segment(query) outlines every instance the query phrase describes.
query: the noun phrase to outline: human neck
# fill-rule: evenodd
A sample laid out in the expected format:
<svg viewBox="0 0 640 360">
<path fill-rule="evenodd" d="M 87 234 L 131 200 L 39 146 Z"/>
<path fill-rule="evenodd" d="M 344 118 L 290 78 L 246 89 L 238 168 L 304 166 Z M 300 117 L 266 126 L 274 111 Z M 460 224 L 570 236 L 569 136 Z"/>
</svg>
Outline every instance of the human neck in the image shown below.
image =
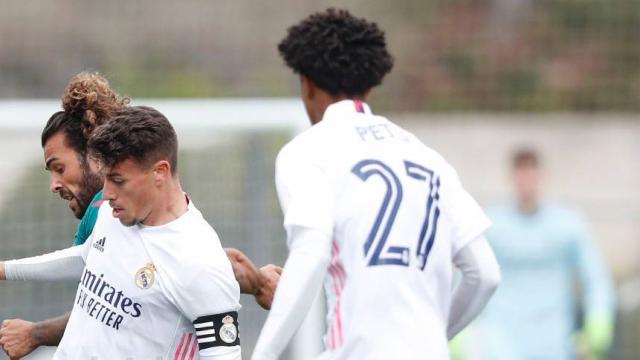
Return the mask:
<svg viewBox="0 0 640 360">
<path fill-rule="evenodd" d="M 518 208 L 521 213 L 528 215 L 532 215 L 536 213 L 538 211 L 539 207 L 539 203 L 537 200 L 533 199 L 519 199 L 518 204 Z"/>
<path fill-rule="evenodd" d="M 142 223 L 147 226 L 158 226 L 166 224 L 182 216 L 188 210 L 188 204 L 184 193 L 181 187 L 179 180 L 176 178 L 166 184 L 166 187 L 161 190 L 153 209 L 147 218 Z"/>
<path fill-rule="evenodd" d="M 315 121 L 311 121 L 314 125 L 322 120 L 327 109 L 331 105 L 344 100 L 358 100 L 366 103 L 366 96 L 355 96 L 351 97 L 343 95 L 333 96 L 327 93 L 323 93 L 324 96 L 320 96 L 317 101 L 317 109 L 316 113 L 314 117 Z"/>
</svg>

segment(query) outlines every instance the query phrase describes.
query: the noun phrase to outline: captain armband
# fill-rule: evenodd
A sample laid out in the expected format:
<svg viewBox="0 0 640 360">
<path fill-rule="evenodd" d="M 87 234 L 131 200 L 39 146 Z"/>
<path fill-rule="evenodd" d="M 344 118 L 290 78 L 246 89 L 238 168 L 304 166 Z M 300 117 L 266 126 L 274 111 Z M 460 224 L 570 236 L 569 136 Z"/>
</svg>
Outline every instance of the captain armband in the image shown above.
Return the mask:
<svg viewBox="0 0 640 360">
<path fill-rule="evenodd" d="M 213 347 L 222 346 L 233 346 L 240 345 L 238 323 L 238 312 L 234 311 L 225 313 L 198 317 L 193 323 L 195 328 L 199 349 L 202 350 Z"/>
</svg>

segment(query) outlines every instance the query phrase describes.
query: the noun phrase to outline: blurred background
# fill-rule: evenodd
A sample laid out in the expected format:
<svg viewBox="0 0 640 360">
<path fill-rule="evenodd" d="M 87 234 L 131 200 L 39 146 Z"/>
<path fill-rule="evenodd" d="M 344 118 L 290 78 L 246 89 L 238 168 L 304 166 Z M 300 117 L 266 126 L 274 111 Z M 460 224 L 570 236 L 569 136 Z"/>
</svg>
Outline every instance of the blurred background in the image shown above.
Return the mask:
<svg viewBox="0 0 640 360">
<path fill-rule="evenodd" d="M 278 0 L 267 2 L 214 1 L 100 1 L 60 0 L 7 2 L 0 7 L 0 221 L 0 258 L 16 258 L 70 246 L 76 222 L 62 201 L 51 195 L 41 159 L 39 133 L 49 115 L 60 108 L 57 100 L 70 77 L 85 69 L 103 73 L 119 93 L 133 98 L 135 104 L 156 104 L 180 130 L 182 175 L 185 187 L 221 236 L 224 245 L 241 248 L 259 265 L 284 262 L 286 251 L 273 179 L 273 165 L 278 149 L 307 125 L 303 108 L 297 101 L 299 81 L 280 60 L 276 47 L 288 27 L 313 12 L 337 5 L 376 22 L 386 31 L 389 49 L 395 58 L 395 67 L 369 101 L 373 109 L 408 129 L 447 158 L 458 171 L 466 188 L 484 206 L 493 206 L 512 198 L 509 170 L 510 153 L 522 144 L 537 149 L 544 160 L 546 197 L 579 208 L 589 223 L 597 248 L 614 280 L 618 306 L 613 347 L 607 359 L 640 359 L 640 177 L 640 0 L 575 0 L 411 1 L 354 0 L 337 2 Z M 0 317 L 41 320 L 70 309 L 76 285 L 32 283 L 26 284 L 0 284 Z M 266 313 L 245 296 L 242 329 L 246 355 L 250 353 Z"/>
<path fill-rule="evenodd" d="M 107 74 L 118 90 L 133 97 L 292 96 L 297 94 L 298 82 L 282 64 L 275 47 L 287 27 L 310 13 L 333 5 L 350 9 L 356 14 L 375 20 L 387 33 L 389 47 L 396 59 L 396 67 L 372 99 L 380 109 L 399 111 L 635 111 L 639 109 L 638 96 L 640 85 L 640 47 L 638 43 L 640 4 L 637 0 L 576 0 L 410 1 L 354 0 L 337 2 L 277 0 L 268 2 L 208 1 L 85 1 L 61 0 L 56 2 L 34 1 L 5 3 L 0 14 L 1 75 L 0 97 L 55 97 L 70 77 L 82 69 L 95 69 Z"/>
</svg>

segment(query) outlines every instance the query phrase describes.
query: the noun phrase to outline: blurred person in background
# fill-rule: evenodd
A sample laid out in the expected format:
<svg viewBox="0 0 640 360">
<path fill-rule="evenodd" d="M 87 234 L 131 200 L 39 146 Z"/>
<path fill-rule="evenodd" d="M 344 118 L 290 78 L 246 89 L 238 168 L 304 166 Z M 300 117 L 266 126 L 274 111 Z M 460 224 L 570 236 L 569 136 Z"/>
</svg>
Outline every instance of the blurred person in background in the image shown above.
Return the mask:
<svg viewBox="0 0 640 360">
<path fill-rule="evenodd" d="M 68 203 L 70 209 L 76 218 L 80 219 L 72 245 L 82 245 L 92 233 L 102 199 L 103 176 L 91 167 L 87 155 L 87 141 L 95 128 L 110 121 L 111 114 L 128 106 L 130 100 L 117 94 L 110 86 L 106 78 L 96 73 L 82 72 L 72 78 L 65 89 L 62 99 L 63 110 L 52 115 L 42 132 L 42 144 L 45 160 L 45 166 L 50 174 L 50 187 L 52 192 L 57 194 Z M 58 317 L 38 322 L 34 322 L 17 319 L 4 320 L 0 329 L 0 344 L 11 359 L 20 358 L 27 355 L 40 346 L 56 346 L 61 340 L 69 317 L 69 313 Z M 270 306 L 279 276 L 280 268 L 270 264 L 258 270 L 245 254 L 236 249 L 224 249 L 232 264 L 235 276 L 240 285 L 242 293 L 255 295 L 257 303 L 267 310 Z"/>
<path fill-rule="evenodd" d="M 542 359 L 576 359 L 576 337 L 587 350 L 589 358 L 605 358 L 612 341 L 614 326 L 614 292 L 610 275 L 599 252 L 593 242 L 586 224 L 581 215 L 574 209 L 543 200 L 543 173 L 539 156 L 535 150 L 521 149 L 514 153 L 512 160 L 512 177 L 515 193 L 515 202 L 489 209 L 488 213 L 494 225 L 486 235 L 502 268 L 502 285 L 474 324 L 473 333 L 468 337 L 480 351 L 471 351 L 474 358 L 495 360 Z M 578 297 L 584 314 L 583 326 L 580 333 L 576 334 Z M 578 296 L 575 279 L 579 281 L 582 297 Z"/>
</svg>

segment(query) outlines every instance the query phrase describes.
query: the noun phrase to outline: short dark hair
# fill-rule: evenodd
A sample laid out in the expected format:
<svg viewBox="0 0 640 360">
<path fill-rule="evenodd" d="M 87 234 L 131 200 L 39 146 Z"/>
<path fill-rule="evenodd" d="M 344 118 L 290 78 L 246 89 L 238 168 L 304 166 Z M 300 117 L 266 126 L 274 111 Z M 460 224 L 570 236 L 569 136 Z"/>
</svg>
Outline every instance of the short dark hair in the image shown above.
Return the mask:
<svg viewBox="0 0 640 360">
<path fill-rule="evenodd" d="M 530 148 L 522 148 L 517 150 L 513 153 L 512 160 L 512 168 L 516 169 L 524 167 L 533 167 L 537 168 L 540 164 L 540 159 L 538 153 L 534 150 Z"/>
<path fill-rule="evenodd" d="M 331 8 L 323 12 L 313 14 L 296 25 L 289 28 L 287 36 L 279 43 L 278 50 L 288 66 L 295 72 L 307 77 L 320 88 L 335 96 L 362 96 L 371 88 L 380 84 L 383 78 L 393 68 L 393 58 L 387 50 L 384 31 L 380 30 L 376 23 L 354 17 L 346 10 L 338 10 Z"/>
<path fill-rule="evenodd" d="M 167 160 L 170 165 L 172 174 L 177 174 L 177 137 L 174 129 L 165 116 L 153 108 L 144 106 L 135 106 L 125 108 L 114 113 L 110 121 L 96 128 L 89 139 L 89 153 L 103 164 L 109 167 L 116 165 L 130 158 L 142 166 L 147 167 L 161 160 Z"/>
<path fill-rule="evenodd" d="M 41 134 L 41 144 L 43 148 L 49 139 L 56 134 L 61 131 L 64 133 L 67 145 L 69 145 L 74 151 L 82 156 L 86 155 L 87 144 L 87 140 L 84 134 L 82 122 L 64 111 L 58 111 L 51 116 L 47 122 Z"/>
</svg>

